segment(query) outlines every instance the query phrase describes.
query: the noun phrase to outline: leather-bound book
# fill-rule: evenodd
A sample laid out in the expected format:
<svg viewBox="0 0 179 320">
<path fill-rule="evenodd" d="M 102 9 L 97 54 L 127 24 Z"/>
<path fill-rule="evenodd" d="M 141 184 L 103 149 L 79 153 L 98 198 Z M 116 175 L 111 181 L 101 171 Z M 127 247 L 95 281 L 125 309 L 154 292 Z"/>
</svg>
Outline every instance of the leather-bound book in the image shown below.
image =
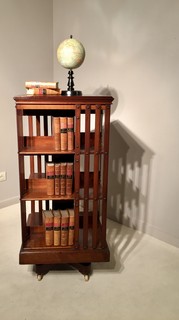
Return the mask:
<svg viewBox="0 0 179 320">
<path fill-rule="evenodd" d="M 67 164 L 65 163 L 60 163 L 60 194 L 61 196 L 65 196 L 66 194 L 66 172 Z"/>
<path fill-rule="evenodd" d="M 61 151 L 66 151 L 68 147 L 67 142 L 67 117 L 60 117 L 60 139 L 61 147 Z"/>
<path fill-rule="evenodd" d="M 55 195 L 60 195 L 60 163 L 55 163 Z"/>
<path fill-rule="evenodd" d="M 45 232 L 45 242 L 46 246 L 52 246 L 53 244 L 53 215 L 52 210 L 43 210 L 43 217 Z"/>
<path fill-rule="evenodd" d="M 54 181 L 55 175 L 55 167 L 53 162 L 47 162 L 46 165 L 46 172 L 47 188 L 47 195 L 54 195 L 55 187 Z"/>
<path fill-rule="evenodd" d="M 54 146 L 55 150 L 60 150 L 60 141 L 61 143 L 60 138 L 60 117 L 53 117 L 53 130 L 54 142 Z"/>
<path fill-rule="evenodd" d="M 68 246 L 68 242 L 69 226 L 69 219 L 68 210 L 64 209 L 65 210 L 60 210 L 61 212 L 61 246 Z"/>
<path fill-rule="evenodd" d="M 72 188 L 73 190 L 73 163 L 67 163 L 66 168 L 66 195 L 72 195 L 73 191 Z"/>
<path fill-rule="evenodd" d="M 67 138 L 68 150 L 71 151 L 74 149 L 74 118 L 72 117 L 67 117 Z"/>
<path fill-rule="evenodd" d="M 69 230 L 68 241 L 68 245 L 70 246 L 74 245 L 74 232 L 75 218 L 74 209 L 68 209 L 69 217 Z"/>
<path fill-rule="evenodd" d="M 53 225 L 54 241 L 54 246 L 59 246 L 61 241 L 61 215 L 60 210 L 53 210 L 53 217 L 54 215 Z"/>
</svg>

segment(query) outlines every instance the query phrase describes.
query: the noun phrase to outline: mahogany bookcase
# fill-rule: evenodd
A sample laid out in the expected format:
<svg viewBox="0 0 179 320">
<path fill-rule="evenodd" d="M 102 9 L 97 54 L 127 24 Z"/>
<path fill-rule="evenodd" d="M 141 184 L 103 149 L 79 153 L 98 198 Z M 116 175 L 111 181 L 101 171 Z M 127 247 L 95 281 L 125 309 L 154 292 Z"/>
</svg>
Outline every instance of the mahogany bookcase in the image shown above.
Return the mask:
<svg viewBox="0 0 179 320">
<path fill-rule="evenodd" d="M 19 256 L 19 264 L 35 264 L 39 281 L 44 273 L 45 266 L 53 265 L 68 264 L 76 267 L 84 276 L 87 281 L 90 274 L 90 266 L 92 262 L 107 262 L 110 258 L 110 254 L 106 239 L 107 197 L 109 144 L 110 108 L 113 100 L 112 96 L 77 96 L 71 97 L 56 95 L 26 95 L 13 97 L 16 103 L 18 150 L 20 190 L 21 225 L 22 241 Z M 61 209 L 73 206 L 75 214 L 74 243 L 73 247 L 47 246 L 45 244 L 42 210 Z M 69 161 L 74 163 L 74 179 L 73 192 L 71 196 L 47 196 L 45 172 L 45 164 L 49 159 L 53 161 Z M 52 119 L 59 116 L 74 117 L 74 149 L 70 151 L 56 151 L 54 147 L 54 139 L 52 127 Z"/>
</svg>

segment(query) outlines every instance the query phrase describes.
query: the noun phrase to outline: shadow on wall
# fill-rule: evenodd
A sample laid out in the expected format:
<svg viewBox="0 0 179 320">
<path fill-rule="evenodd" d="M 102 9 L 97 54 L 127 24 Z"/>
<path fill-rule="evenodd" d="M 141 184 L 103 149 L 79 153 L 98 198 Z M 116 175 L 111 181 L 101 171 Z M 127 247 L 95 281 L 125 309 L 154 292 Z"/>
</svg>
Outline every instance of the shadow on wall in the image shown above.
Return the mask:
<svg viewBox="0 0 179 320">
<path fill-rule="evenodd" d="M 148 210 L 148 200 L 150 188 L 151 164 L 152 157 L 154 153 L 140 141 L 122 124 L 118 121 L 111 122 L 110 143 L 109 174 L 108 195 L 108 217 L 114 221 L 112 221 L 109 220 L 107 232 L 107 240 L 110 248 L 111 260 L 108 265 L 102 267 L 106 269 L 121 272 L 124 268 L 125 261 L 129 255 L 135 248 L 141 240 L 146 229 Z M 119 224 L 113 223 L 115 221 L 120 223 Z M 131 228 L 123 227 L 126 226 Z"/>
<path fill-rule="evenodd" d="M 142 237 L 142 233 L 138 232 L 138 230 L 144 233 L 146 229 L 148 210 L 148 202 L 150 187 L 151 167 L 151 163 L 154 152 L 151 150 L 127 128 L 119 121 L 117 120 L 110 123 L 110 139 L 109 162 L 108 187 L 108 218 L 110 218 L 107 231 L 107 240 L 110 248 L 111 256 L 111 260 L 108 264 L 104 264 L 104 269 L 111 269 L 119 271 L 123 269 L 125 260 L 129 254 L 138 244 Z M 112 113 L 116 109 L 118 102 L 117 93 L 113 90 L 103 89 L 100 93 L 114 96 L 114 105 L 112 109 Z M 96 269 L 98 269 L 98 265 L 96 265 Z"/>
<path fill-rule="evenodd" d="M 110 138 L 109 161 L 108 193 L 108 217 L 113 220 L 132 228 L 145 232 L 145 229 L 147 221 L 148 199 L 150 186 L 151 163 L 154 152 L 149 148 L 125 126 L 118 120 L 117 120 L 110 123 Z M 106 87 L 108 88 L 100 88 L 95 91 L 94 94 L 109 95 L 113 96 L 114 99 L 111 110 L 113 114 L 118 106 L 118 94 L 115 89 Z M 123 104 L 123 100 L 121 103 L 122 95 L 119 96 L 120 104 Z"/>
<path fill-rule="evenodd" d="M 136 137 L 119 121 L 115 121 L 111 123 L 110 134 L 110 147 L 109 170 L 108 214 L 111 219 L 132 228 L 145 232 L 146 225 L 147 221 L 148 201 L 150 187 L 151 161 L 154 153 Z"/>
</svg>

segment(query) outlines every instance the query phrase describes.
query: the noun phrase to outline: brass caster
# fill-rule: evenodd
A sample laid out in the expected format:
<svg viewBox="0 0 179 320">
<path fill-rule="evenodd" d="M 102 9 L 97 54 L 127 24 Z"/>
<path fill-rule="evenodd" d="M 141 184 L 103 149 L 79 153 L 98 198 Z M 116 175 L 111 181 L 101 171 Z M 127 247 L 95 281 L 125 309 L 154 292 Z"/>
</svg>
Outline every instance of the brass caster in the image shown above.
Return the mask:
<svg viewBox="0 0 179 320">
<path fill-rule="evenodd" d="M 37 280 L 40 281 L 42 280 L 43 276 L 42 274 L 38 274 L 37 276 Z"/>
<path fill-rule="evenodd" d="M 89 281 L 89 275 L 84 275 L 84 279 L 85 281 Z"/>
</svg>

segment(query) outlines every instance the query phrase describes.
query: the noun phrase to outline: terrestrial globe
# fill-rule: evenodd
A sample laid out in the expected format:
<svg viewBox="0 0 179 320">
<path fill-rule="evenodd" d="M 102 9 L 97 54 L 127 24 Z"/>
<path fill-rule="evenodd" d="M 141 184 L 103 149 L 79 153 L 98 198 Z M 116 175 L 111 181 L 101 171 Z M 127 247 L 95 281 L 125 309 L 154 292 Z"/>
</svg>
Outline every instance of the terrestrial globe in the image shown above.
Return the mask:
<svg viewBox="0 0 179 320">
<path fill-rule="evenodd" d="M 85 58 L 85 50 L 81 42 L 75 39 L 70 36 L 70 38 L 65 40 L 61 43 L 59 45 L 57 49 L 57 58 L 62 67 L 69 69 L 68 76 L 67 90 L 66 91 L 62 91 L 62 95 L 72 96 L 73 95 L 81 95 L 82 93 L 83 92 L 74 90 L 74 83 L 73 78 L 74 80 L 73 73 L 73 69 L 80 67 L 83 62 Z"/>
</svg>

